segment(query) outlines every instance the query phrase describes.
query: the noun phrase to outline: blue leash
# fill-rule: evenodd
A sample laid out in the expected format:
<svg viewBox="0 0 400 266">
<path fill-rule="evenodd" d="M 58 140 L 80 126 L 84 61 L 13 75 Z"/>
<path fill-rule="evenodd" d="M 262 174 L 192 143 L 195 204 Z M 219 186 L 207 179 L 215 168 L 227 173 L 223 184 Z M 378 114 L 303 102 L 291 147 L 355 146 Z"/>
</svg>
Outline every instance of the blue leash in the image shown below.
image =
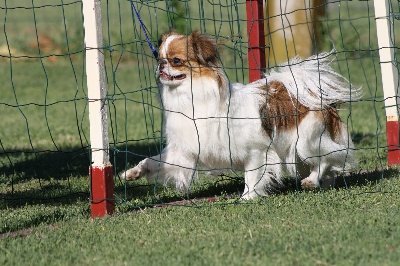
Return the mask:
<svg viewBox="0 0 400 266">
<path fill-rule="evenodd" d="M 141 18 L 137 10 L 134 5 L 132 0 L 129 0 L 132 8 L 134 11 L 138 19 L 140 25 L 146 38 L 146 40 L 152 52 L 152 53 L 157 60 L 158 58 L 158 53 L 154 46 L 152 44 L 148 35 L 147 31 Z"/>
</svg>

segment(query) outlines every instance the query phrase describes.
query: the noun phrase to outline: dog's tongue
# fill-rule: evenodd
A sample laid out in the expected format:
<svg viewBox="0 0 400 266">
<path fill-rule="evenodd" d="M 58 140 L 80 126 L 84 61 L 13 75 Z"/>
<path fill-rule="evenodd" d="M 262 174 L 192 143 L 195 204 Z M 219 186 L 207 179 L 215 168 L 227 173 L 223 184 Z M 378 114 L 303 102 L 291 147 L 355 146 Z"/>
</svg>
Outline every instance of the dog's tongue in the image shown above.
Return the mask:
<svg viewBox="0 0 400 266">
<path fill-rule="evenodd" d="M 173 79 L 178 79 L 178 80 L 182 79 L 186 77 L 187 76 L 183 74 L 176 76 L 172 76 L 164 72 L 162 72 L 161 71 L 160 76 L 171 81 L 175 80 Z"/>
</svg>

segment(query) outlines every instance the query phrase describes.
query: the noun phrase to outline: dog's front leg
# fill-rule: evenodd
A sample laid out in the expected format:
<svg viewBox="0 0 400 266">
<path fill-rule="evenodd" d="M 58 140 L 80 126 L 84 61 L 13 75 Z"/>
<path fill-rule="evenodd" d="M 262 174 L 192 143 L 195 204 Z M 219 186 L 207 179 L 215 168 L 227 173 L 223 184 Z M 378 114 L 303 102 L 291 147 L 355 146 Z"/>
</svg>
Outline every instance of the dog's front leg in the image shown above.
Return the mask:
<svg viewBox="0 0 400 266">
<path fill-rule="evenodd" d="M 170 162 L 167 161 L 168 157 L 170 160 L 171 156 L 169 150 L 164 150 L 161 154 L 147 158 L 141 161 L 134 167 L 128 170 L 121 174 L 121 178 L 128 180 L 135 180 L 145 176 L 149 179 L 154 179 L 154 176 L 158 174 L 160 175 L 164 175 L 168 172 L 168 168 L 170 168 Z"/>
<path fill-rule="evenodd" d="M 274 150 L 271 149 L 266 152 L 264 151 L 254 151 L 249 154 L 248 160 L 245 165 L 245 187 L 244 191 L 242 195 L 242 199 L 252 199 L 258 196 L 268 196 L 269 191 L 273 190 L 275 185 L 281 185 L 282 183 L 281 176 L 282 178 L 281 160 L 278 155 Z"/>
<path fill-rule="evenodd" d="M 146 175 L 149 171 L 149 161 L 150 161 L 156 157 L 160 158 L 160 155 L 149 158 L 147 158 L 139 162 L 139 164 L 132 168 L 122 173 L 121 174 L 122 179 L 129 180 L 135 180 L 140 178 Z"/>
<path fill-rule="evenodd" d="M 188 154 L 178 149 L 170 148 L 165 148 L 161 154 L 144 159 L 136 166 L 126 171 L 121 174 L 122 179 L 131 180 L 135 180 L 140 178 L 146 176 L 149 181 L 156 181 L 162 183 L 167 180 L 174 182 L 178 189 L 187 188 L 190 184 L 193 177 L 195 177 L 195 160 Z"/>
</svg>

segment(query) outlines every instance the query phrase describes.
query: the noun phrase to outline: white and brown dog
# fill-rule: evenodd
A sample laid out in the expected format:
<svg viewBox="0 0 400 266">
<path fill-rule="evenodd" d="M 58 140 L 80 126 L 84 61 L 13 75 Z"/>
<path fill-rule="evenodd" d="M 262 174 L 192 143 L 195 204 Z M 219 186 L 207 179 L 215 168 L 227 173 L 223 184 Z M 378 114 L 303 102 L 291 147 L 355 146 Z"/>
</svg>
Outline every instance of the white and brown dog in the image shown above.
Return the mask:
<svg viewBox="0 0 400 266">
<path fill-rule="evenodd" d="M 288 65 L 276 67 L 264 78 L 249 84 L 230 83 L 219 64 L 217 46 L 214 40 L 197 32 L 187 36 L 172 31 L 163 35 L 160 44 L 160 59 L 157 71 L 157 77 L 159 84 L 159 96 L 164 112 L 164 121 L 163 130 L 167 143 L 161 154 L 142 160 L 137 166 L 122 173 L 122 179 L 133 180 L 145 176 L 151 181 L 158 180 L 166 183 L 171 181 L 181 190 L 187 189 L 199 171 L 225 170 L 229 169 L 244 170 L 245 186 L 242 198 L 251 199 L 258 195 L 267 195 L 277 184 L 281 184 L 284 173 L 299 177 L 298 164 L 306 165 L 309 171 L 301 183 L 303 187 L 331 187 L 334 174 L 338 172 L 347 171 L 354 166 L 354 147 L 346 126 L 341 120 L 335 107 L 335 103 L 354 100 L 360 95 L 358 90 L 351 90 L 346 80 L 329 66 L 329 54 L 321 54 L 302 61 L 296 57 Z"/>
</svg>

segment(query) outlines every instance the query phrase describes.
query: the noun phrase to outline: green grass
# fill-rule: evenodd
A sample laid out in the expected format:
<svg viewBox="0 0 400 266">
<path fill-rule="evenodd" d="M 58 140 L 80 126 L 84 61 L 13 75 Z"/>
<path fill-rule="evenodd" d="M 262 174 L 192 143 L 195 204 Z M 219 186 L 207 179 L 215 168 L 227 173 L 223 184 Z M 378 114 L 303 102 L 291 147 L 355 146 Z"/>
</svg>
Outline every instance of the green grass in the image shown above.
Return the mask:
<svg viewBox="0 0 400 266">
<path fill-rule="evenodd" d="M 238 203 L 222 200 L 212 204 L 199 202 L 182 207 L 173 207 L 148 209 L 132 212 L 118 212 L 112 217 L 91 221 L 78 210 L 77 205 L 70 208 L 73 213 L 68 213 L 59 221 L 34 227 L 28 235 L 17 237 L 8 237 L 0 239 L 1 265 L 40 264 L 65 265 L 77 264 L 122 265 L 126 264 L 167 265 L 326 265 L 396 265 L 399 259 L 400 243 L 398 239 L 400 218 L 399 192 L 400 183 L 398 178 L 384 180 L 383 185 L 372 183 L 367 185 L 321 193 L 307 192 L 292 192 L 250 202 Z M 40 205 L 37 209 L 43 213 L 51 213 L 50 207 Z M 61 208 L 59 215 L 65 211 Z"/>
<path fill-rule="evenodd" d="M 343 106 L 340 115 L 348 126 L 357 149 L 360 170 L 368 171 L 339 178 L 336 190 L 307 192 L 300 190 L 298 182 L 288 179 L 285 188 L 270 197 L 242 203 L 237 199 L 244 185 L 241 173 L 210 179 L 203 177 L 184 196 L 172 188 L 162 188 L 141 180 L 125 184 L 117 176 L 115 185 L 116 211 L 115 216 L 90 221 L 88 167 L 90 163 L 88 118 L 85 67 L 83 63 L 80 3 L 60 6 L 61 1 L 35 1 L 35 15 L 32 9 L 13 9 L 19 6 L 31 6 L 31 2 L 0 1 L 0 7 L 8 6 L 8 10 L 0 9 L 0 25 L 7 34 L 0 34 L 0 55 L 7 55 L 10 47 L 14 56 L 24 56 L 19 59 L 0 58 L 0 115 L 0 234 L 0 265 L 52 264 L 59 265 L 83 264 L 218 265 L 395 265 L 400 260 L 399 221 L 399 169 L 387 167 L 387 156 L 384 107 L 374 24 L 370 2 L 347 2 L 339 8 L 335 5 L 324 25 L 327 34 L 326 51 L 334 44 L 338 52 L 334 67 L 356 86 L 362 86 L 364 93 L 362 101 Z M 155 100 L 156 86 L 154 78 L 155 61 L 151 56 L 146 44 L 138 42 L 142 38 L 127 2 L 122 1 L 102 1 L 105 36 L 109 103 L 111 160 L 117 172 L 135 164 L 144 157 L 157 153 L 161 147 L 161 118 L 159 106 Z M 204 2 L 205 14 L 198 13 L 198 1 L 182 2 L 168 20 L 165 10 L 169 7 L 162 1 L 144 1 L 141 12 L 146 25 L 154 40 L 172 24 L 172 16 L 178 26 L 202 30 L 224 41 L 222 59 L 226 72 L 232 81 L 247 81 L 246 38 L 244 19 L 244 1 L 240 1 L 238 11 L 227 2 L 221 7 Z M 41 42 L 41 60 L 37 48 L 37 36 L 48 38 L 47 47 Z M 215 203 L 188 200 L 217 196 Z M 191 10 L 189 24 L 181 16 L 184 8 Z M 178 207 L 156 207 L 164 204 L 184 200 Z"/>
</svg>

